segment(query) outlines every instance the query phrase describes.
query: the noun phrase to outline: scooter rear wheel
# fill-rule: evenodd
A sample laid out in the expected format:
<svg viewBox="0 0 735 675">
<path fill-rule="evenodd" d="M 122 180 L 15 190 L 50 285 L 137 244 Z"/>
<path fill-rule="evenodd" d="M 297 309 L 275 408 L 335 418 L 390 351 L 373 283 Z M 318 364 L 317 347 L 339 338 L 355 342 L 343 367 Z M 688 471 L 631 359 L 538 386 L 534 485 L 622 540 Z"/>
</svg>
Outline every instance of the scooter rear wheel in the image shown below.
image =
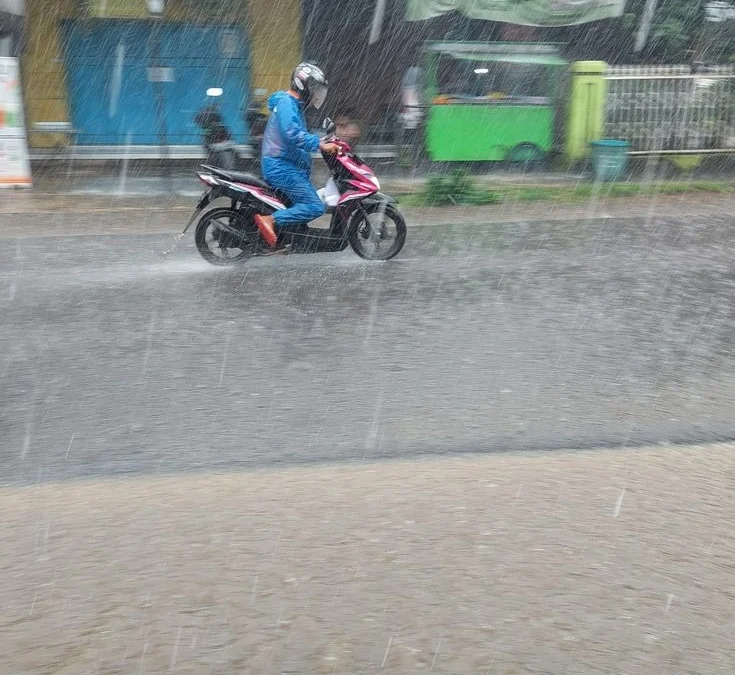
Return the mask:
<svg viewBox="0 0 735 675">
<path fill-rule="evenodd" d="M 349 242 L 356 254 L 362 258 L 370 260 L 389 260 L 398 254 L 404 246 L 407 232 L 405 220 L 396 207 L 389 203 L 364 205 L 363 209 L 364 213 L 358 211 L 353 217 L 357 220 L 352 225 L 349 235 Z"/>
<path fill-rule="evenodd" d="M 197 248 L 204 259 L 211 264 L 221 266 L 242 263 L 254 256 L 267 251 L 266 247 L 252 218 L 248 218 L 245 214 L 226 208 L 219 208 L 206 212 L 199 221 L 195 231 L 195 241 Z"/>
</svg>

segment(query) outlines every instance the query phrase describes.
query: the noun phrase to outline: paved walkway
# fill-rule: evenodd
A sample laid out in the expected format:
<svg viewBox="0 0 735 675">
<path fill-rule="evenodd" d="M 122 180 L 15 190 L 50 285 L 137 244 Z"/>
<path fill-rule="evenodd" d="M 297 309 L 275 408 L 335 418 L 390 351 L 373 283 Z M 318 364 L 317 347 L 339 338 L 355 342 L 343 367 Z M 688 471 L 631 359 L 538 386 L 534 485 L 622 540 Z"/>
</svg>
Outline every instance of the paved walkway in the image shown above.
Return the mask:
<svg viewBox="0 0 735 675">
<path fill-rule="evenodd" d="M 735 465 L 735 444 L 700 447 L 511 454 L 406 463 L 387 463 L 214 475 L 195 475 L 34 486 L 0 490 L 2 552 L 0 556 L 0 661 L 5 672 L 21 675 L 79 675 L 83 673 L 397 673 L 490 673 L 494 675 L 588 675 L 673 673 L 707 675 L 735 672 L 735 648 L 731 631 L 735 598 L 735 494 L 730 487 Z"/>
<path fill-rule="evenodd" d="M 97 195 L 41 194 L 25 191 L 0 193 L 0 238 L 10 237 L 145 233 L 175 233 L 181 230 L 195 207 L 197 197 L 177 196 L 166 198 L 158 196 L 123 198 Z M 517 222 L 521 223 L 554 220 L 583 220 L 626 217 L 635 218 L 679 217 L 685 214 L 694 219 L 735 213 L 735 195 L 721 195 L 697 193 L 690 195 L 673 195 L 632 198 L 592 199 L 576 204 L 509 201 L 498 205 L 449 207 L 409 207 L 398 204 L 410 226 L 472 223 Z M 323 225 L 329 224 L 325 216 Z"/>
</svg>

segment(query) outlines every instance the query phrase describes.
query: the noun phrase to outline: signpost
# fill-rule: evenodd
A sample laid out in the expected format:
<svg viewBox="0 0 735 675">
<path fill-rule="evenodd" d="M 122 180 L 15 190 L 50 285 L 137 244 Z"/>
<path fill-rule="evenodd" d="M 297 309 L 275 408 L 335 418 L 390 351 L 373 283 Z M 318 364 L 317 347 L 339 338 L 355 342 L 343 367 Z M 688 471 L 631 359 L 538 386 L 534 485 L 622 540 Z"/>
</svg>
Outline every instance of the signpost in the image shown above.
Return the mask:
<svg viewBox="0 0 735 675">
<path fill-rule="evenodd" d="M 646 0 L 646 2 L 640 23 L 638 32 L 636 36 L 635 49 L 636 52 L 641 52 L 646 43 L 657 5 L 657 0 Z"/>
<path fill-rule="evenodd" d="M 7 57 L 0 57 L 0 187 L 30 187 L 32 183 L 23 112 L 18 59 Z"/>
</svg>

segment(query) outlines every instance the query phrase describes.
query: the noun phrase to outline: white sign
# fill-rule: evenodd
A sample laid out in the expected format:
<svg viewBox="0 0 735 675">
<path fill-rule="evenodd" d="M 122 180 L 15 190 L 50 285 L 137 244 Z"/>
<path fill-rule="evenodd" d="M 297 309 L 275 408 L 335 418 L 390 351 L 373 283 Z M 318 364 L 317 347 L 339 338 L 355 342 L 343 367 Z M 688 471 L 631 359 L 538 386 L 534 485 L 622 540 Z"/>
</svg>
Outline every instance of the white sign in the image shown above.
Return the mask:
<svg viewBox="0 0 735 675">
<path fill-rule="evenodd" d="M 169 67 L 150 67 L 148 70 L 148 82 L 169 83 L 175 82 L 175 73 L 173 68 Z"/>
<path fill-rule="evenodd" d="M 232 31 L 225 31 L 220 38 L 222 56 L 230 58 L 234 58 L 238 56 L 238 46 L 236 33 Z"/>
<path fill-rule="evenodd" d="M 0 187 L 31 187 L 31 175 L 28 154 L 20 83 L 18 58 L 0 57 Z"/>
<path fill-rule="evenodd" d="M 735 19 L 735 5 L 728 4 L 727 2 L 717 1 L 705 4 L 705 21 L 721 23 L 729 19 L 730 20 Z"/>
</svg>

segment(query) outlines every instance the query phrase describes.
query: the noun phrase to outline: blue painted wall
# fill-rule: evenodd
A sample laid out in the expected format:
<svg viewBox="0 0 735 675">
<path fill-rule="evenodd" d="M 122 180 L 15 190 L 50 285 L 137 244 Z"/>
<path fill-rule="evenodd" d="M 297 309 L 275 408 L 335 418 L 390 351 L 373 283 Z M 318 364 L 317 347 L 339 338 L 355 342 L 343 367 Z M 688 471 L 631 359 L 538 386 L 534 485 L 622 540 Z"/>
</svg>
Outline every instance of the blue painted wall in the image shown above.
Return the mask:
<svg viewBox="0 0 735 675">
<path fill-rule="evenodd" d="M 211 101 L 205 94 L 209 87 L 223 88 L 223 95 L 216 100 L 227 125 L 237 142 L 247 142 L 247 135 L 243 115 L 248 100 L 249 78 L 246 42 L 241 27 L 163 23 L 157 26 L 151 21 L 96 20 L 64 22 L 64 44 L 73 126 L 80 132 L 77 143 L 91 145 L 120 145 L 129 141 L 133 144 L 159 144 L 159 131 L 154 83 L 148 82 L 148 69 L 152 64 L 156 30 L 160 47 L 160 65 L 173 70 L 174 81 L 165 83 L 165 116 L 169 145 L 196 145 L 201 143 L 201 133 L 193 120 L 198 111 Z"/>
</svg>

